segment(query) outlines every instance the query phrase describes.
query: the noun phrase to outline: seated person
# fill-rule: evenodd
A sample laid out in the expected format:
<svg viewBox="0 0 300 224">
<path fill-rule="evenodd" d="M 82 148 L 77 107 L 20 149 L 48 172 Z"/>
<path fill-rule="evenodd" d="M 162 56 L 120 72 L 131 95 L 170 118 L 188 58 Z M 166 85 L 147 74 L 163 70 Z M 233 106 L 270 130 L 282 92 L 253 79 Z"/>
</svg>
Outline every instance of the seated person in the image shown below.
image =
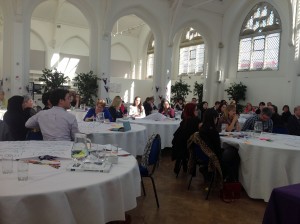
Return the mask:
<svg viewBox="0 0 300 224">
<path fill-rule="evenodd" d="M 288 121 L 289 119 L 292 115 L 290 111 L 290 109 L 288 105 L 284 105 L 282 109 L 283 112 L 282 113 L 281 118 L 285 126 L 287 126 Z"/>
<path fill-rule="evenodd" d="M 34 105 L 32 98 L 28 95 L 24 95 L 23 105 L 22 105 L 24 113 L 25 121 L 25 122 L 32 116 L 36 114 L 36 112 L 33 108 L 33 103 Z"/>
<path fill-rule="evenodd" d="M 248 102 L 244 110 L 244 113 L 247 114 L 253 114 L 255 111 L 251 103 Z"/>
<path fill-rule="evenodd" d="M 264 102 L 260 102 L 259 105 L 258 109 L 254 112 L 257 114 L 260 114 L 262 109 L 266 106 Z"/>
<path fill-rule="evenodd" d="M 213 108 L 210 108 L 205 111 L 203 119 L 203 123 L 199 130 L 199 136 L 206 144 L 217 156 L 220 162 L 223 174 L 224 181 L 229 181 L 229 182 L 238 180 L 238 172 L 240 160 L 239 154 L 237 149 L 233 147 L 227 147 L 223 149 L 221 147 L 221 140 L 218 131 L 216 127 L 217 122 L 218 114 Z"/>
<path fill-rule="evenodd" d="M 104 114 L 104 118 L 107 119 L 112 122 L 113 120 L 113 119 L 107 108 L 105 107 L 106 105 L 105 101 L 102 99 L 98 99 L 96 103 L 96 107 L 94 108 L 89 109 L 89 110 L 85 116 L 83 120 L 86 121 L 93 121 L 96 117 L 98 113 L 103 112 Z"/>
<path fill-rule="evenodd" d="M 27 134 L 27 130 L 25 126 L 25 118 L 23 108 L 24 97 L 22 96 L 14 96 L 9 99 L 8 100 L 7 110 L 3 116 L 3 120 L 7 125 L 11 134 L 13 139 L 17 141 L 25 140 Z"/>
<path fill-rule="evenodd" d="M 68 90 L 61 89 L 57 89 L 52 91 L 50 98 L 50 101 L 53 106 L 50 110 L 44 110 L 29 118 L 25 125 L 28 128 L 40 128 L 44 140 L 49 141 L 62 141 L 66 140 L 67 141 L 74 140 L 75 133 L 79 132 L 78 128 L 78 124 L 75 115 L 71 114 L 65 110 L 70 109 L 70 105 L 71 99 Z"/>
<path fill-rule="evenodd" d="M 75 108 L 76 109 L 78 109 L 80 106 L 80 95 L 75 93 L 76 92 L 72 92 L 70 93 L 71 101 L 71 106 Z"/>
<path fill-rule="evenodd" d="M 176 102 L 174 106 L 175 110 L 179 111 L 183 111 L 185 104 L 184 106 L 184 102 L 182 98 L 179 98 L 177 102 Z"/>
<path fill-rule="evenodd" d="M 151 97 L 147 97 L 144 103 L 143 104 L 145 111 L 146 116 L 150 115 L 151 114 L 153 110 L 157 110 L 157 108 L 154 104 L 154 98 L 152 95 Z"/>
<path fill-rule="evenodd" d="M 115 122 L 117 118 L 121 118 L 123 117 L 123 113 L 120 108 L 121 108 L 122 102 L 122 100 L 120 96 L 116 96 L 113 100 L 111 105 L 108 110 L 109 110 L 110 113 L 112 117 L 112 121 Z"/>
<path fill-rule="evenodd" d="M 171 107 L 169 101 L 165 99 L 163 99 L 161 103 L 162 107 L 159 111 L 159 113 L 160 113 L 166 116 L 166 117 L 173 118 L 175 117 L 175 110 L 172 108 Z"/>
<path fill-rule="evenodd" d="M 257 114 L 247 119 L 242 128 L 242 131 L 250 130 L 254 130 L 254 125 L 256 121 L 261 121 L 263 126 L 263 131 L 266 132 L 272 132 L 273 130 L 273 122 L 271 119 L 272 114 L 271 110 L 267 107 L 263 107 L 260 113 L 261 114 Z"/>
<path fill-rule="evenodd" d="M 225 110 L 223 115 L 219 118 L 217 128 L 220 133 L 221 131 L 222 124 L 226 124 L 226 130 L 224 131 L 231 132 L 236 131 L 240 131 L 241 129 L 238 120 L 239 116 L 236 113 L 236 106 L 234 105 L 228 105 Z"/>
<path fill-rule="evenodd" d="M 45 107 L 44 106 L 43 110 L 47 110 L 51 108 L 52 106 L 51 102 L 50 101 L 50 97 L 51 91 L 49 91 L 44 93 L 43 92 L 42 99 L 42 103 L 43 103 Z"/>
<path fill-rule="evenodd" d="M 4 109 L 5 108 L 6 110 L 7 106 L 7 102 L 5 98 L 5 92 L 2 90 L 0 90 L 0 109 Z"/>
<path fill-rule="evenodd" d="M 271 118 L 273 122 L 273 132 L 275 133 L 279 133 L 279 129 L 280 130 L 284 128 L 284 124 L 282 120 L 280 115 L 278 114 L 278 110 L 277 106 L 273 105 L 269 106 L 268 108 L 271 110 L 272 114 Z"/>
<path fill-rule="evenodd" d="M 141 103 L 141 98 L 138 96 L 136 96 L 132 105 L 130 105 L 129 116 L 141 118 L 145 117 L 145 110 Z"/>
<path fill-rule="evenodd" d="M 291 135 L 295 135 L 300 136 L 300 106 L 298 106 L 294 108 L 294 115 L 289 118 L 287 126 L 288 130 L 288 133 Z"/>
</svg>

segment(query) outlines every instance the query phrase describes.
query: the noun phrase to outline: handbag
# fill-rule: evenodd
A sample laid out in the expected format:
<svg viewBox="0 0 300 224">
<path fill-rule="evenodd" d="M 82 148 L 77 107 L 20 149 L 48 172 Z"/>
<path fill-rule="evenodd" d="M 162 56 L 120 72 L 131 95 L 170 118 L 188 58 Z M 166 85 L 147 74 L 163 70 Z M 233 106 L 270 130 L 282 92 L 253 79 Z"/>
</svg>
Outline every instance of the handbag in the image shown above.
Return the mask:
<svg viewBox="0 0 300 224">
<path fill-rule="evenodd" d="M 241 187 L 242 189 L 240 182 L 225 182 L 223 183 L 223 187 L 220 191 L 220 197 L 224 202 L 229 203 L 235 201 L 235 200 L 240 198 L 241 192 Z"/>
</svg>

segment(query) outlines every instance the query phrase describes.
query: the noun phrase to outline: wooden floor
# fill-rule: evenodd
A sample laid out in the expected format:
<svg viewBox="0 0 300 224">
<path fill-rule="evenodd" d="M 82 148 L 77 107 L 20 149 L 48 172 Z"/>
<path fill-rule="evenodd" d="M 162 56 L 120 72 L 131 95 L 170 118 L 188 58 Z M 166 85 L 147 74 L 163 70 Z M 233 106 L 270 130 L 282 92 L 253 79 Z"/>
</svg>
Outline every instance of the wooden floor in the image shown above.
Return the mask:
<svg viewBox="0 0 300 224">
<path fill-rule="evenodd" d="M 203 180 L 199 173 L 193 180 L 189 192 L 187 189 L 187 185 L 189 177 L 186 173 L 181 172 L 177 180 L 173 171 L 173 162 L 171 161 L 170 150 L 163 149 L 159 168 L 155 171 L 155 178 L 160 205 L 160 209 L 157 209 L 150 178 L 145 178 L 146 197 L 142 196 L 138 198 L 138 206 L 133 210 L 127 212 L 131 217 L 131 224 L 175 224 L 179 223 L 190 224 L 195 224 L 199 223 L 204 224 L 257 224 L 262 223 L 264 212 L 267 204 L 262 200 L 255 200 L 248 197 L 243 190 L 242 197 L 234 202 L 230 203 L 225 203 L 219 199 L 218 191 L 212 192 L 208 201 L 205 200 L 205 194 Z"/>
</svg>

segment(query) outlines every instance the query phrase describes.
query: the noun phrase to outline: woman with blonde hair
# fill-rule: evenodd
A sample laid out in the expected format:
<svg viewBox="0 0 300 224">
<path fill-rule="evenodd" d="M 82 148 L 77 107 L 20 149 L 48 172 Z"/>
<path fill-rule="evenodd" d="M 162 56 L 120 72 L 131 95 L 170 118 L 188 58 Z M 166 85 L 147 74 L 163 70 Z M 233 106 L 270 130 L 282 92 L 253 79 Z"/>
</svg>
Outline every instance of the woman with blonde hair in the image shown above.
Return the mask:
<svg viewBox="0 0 300 224">
<path fill-rule="evenodd" d="M 116 96 L 113 100 L 110 107 L 108 108 L 110 109 L 108 109 L 112 117 L 112 121 L 115 122 L 117 118 L 121 118 L 123 117 L 123 113 L 120 109 L 122 102 L 122 100 L 120 96 Z"/>
<path fill-rule="evenodd" d="M 96 103 L 96 104 L 95 108 L 93 108 L 89 109 L 89 110 L 85 116 L 83 120 L 86 121 L 93 121 L 101 111 L 102 112 L 104 113 L 104 118 L 106 119 L 110 119 L 108 120 L 113 121 L 113 119 L 110 113 L 106 107 L 106 102 L 102 99 L 98 99 Z"/>
<path fill-rule="evenodd" d="M 228 105 L 225 110 L 223 116 L 221 116 L 218 122 L 218 124 L 217 128 L 220 133 L 221 131 L 222 124 L 226 124 L 226 131 L 229 132 L 236 131 L 240 131 L 241 129 L 238 120 L 239 116 L 236 113 L 236 106 L 234 105 Z"/>
<path fill-rule="evenodd" d="M 137 117 L 141 118 L 145 117 L 145 111 L 144 107 L 141 102 L 141 98 L 138 96 L 136 96 L 132 105 L 130 105 L 129 116 Z"/>
</svg>

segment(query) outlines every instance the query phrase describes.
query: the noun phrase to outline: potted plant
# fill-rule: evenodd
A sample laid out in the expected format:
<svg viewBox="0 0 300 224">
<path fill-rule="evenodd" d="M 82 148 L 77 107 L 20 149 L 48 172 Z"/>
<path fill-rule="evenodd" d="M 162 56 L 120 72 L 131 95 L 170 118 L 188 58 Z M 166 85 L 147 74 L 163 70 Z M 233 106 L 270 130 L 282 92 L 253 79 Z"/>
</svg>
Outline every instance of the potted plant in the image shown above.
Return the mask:
<svg viewBox="0 0 300 224">
<path fill-rule="evenodd" d="M 229 97 L 230 100 L 234 100 L 236 101 L 237 109 L 238 112 L 242 112 L 243 108 L 243 106 L 238 103 L 241 101 L 246 99 L 246 94 L 247 86 L 246 86 L 241 82 L 239 83 L 231 83 L 231 86 L 226 89 L 225 90 L 225 91 Z"/>
<path fill-rule="evenodd" d="M 202 102 L 203 98 L 203 84 L 201 83 L 197 83 L 197 80 L 194 84 L 194 91 L 193 89 L 194 96 L 197 96 L 198 97 L 198 101 L 199 103 Z"/>
<path fill-rule="evenodd" d="M 184 82 L 183 82 L 181 78 L 180 80 L 175 82 L 175 84 L 171 86 L 171 92 L 173 96 L 171 97 L 171 101 L 174 102 L 178 99 L 180 98 L 185 99 L 186 96 L 191 92 L 190 87 L 191 86 Z"/>
<path fill-rule="evenodd" d="M 59 72 L 58 72 L 56 68 L 54 68 L 54 71 L 50 69 L 44 68 L 46 69 L 42 70 L 43 74 L 42 75 L 39 79 L 39 81 L 41 81 L 45 83 L 44 87 L 44 92 L 48 92 L 49 90 L 53 90 L 58 88 L 62 86 L 63 84 L 67 82 L 67 77 L 63 73 Z"/>
<path fill-rule="evenodd" d="M 95 105 L 95 98 L 97 98 L 97 94 L 98 88 L 97 79 L 98 81 L 97 75 L 93 74 L 93 71 L 91 71 L 87 73 L 80 73 L 73 79 L 74 83 L 74 86 L 78 88 L 78 91 L 82 99 L 82 103 L 86 104 L 87 106 L 91 106 L 91 107 Z"/>
</svg>

